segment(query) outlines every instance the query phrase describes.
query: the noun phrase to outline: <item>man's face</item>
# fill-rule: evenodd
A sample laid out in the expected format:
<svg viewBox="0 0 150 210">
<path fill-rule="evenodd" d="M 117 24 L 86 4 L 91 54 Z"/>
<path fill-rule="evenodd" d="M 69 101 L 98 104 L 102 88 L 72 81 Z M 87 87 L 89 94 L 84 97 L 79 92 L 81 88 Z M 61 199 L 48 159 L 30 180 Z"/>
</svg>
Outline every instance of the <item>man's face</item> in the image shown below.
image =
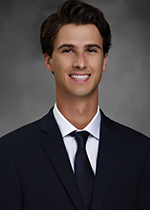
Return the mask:
<svg viewBox="0 0 150 210">
<path fill-rule="evenodd" d="M 57 98 L 62 96 L 65 100 L 65 97 L 84 97 L 98 95 L 98 85 L 101 79 L 102 73 L 106 68 L 107 60 L 107 53 L 104 57 L 103 52 L 103 41 L 101 36 L 96 26 L 92 24 L 83 25 L 67 24 L 61 27 L 54 42 L 52 58 L 51 58 L 46 54 L 44 55 L 45 63 L 49 71 L 53 71 L 55 76 L 56 88 L 56 94 Z"/>
</svg>

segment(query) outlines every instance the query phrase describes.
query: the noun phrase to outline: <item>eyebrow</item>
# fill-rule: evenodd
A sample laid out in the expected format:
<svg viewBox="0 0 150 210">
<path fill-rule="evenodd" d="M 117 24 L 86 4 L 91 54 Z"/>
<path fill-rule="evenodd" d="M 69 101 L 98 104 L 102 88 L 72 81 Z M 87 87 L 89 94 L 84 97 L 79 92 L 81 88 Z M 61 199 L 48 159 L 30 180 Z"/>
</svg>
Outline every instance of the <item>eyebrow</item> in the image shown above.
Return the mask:
<svg viewBox="0 0 150 210">
<path fill-rule="evenodd" d="M 67 48 L 72 48 L 76 49 L 77 47 L 75 45 L 71 44 L 64 44 L 60 46 L 56 49 L 59 50 L 66 47 Z M 85 48 L 90 48 L 95 47 L 99 49 L 101 49 L 101 47 L 99 45 L 95 44 L 88 44 L 83 47 Z"/>
<path fill-rule="evenodd" d="M 60 46 L 56 49 L 58 50 L 66 47 L 67 48 L 76 48 L 76 46 L 71 44 L 64 44 Z"/>
<path fill-rule="evenodd" d="M 95 47 L 101 49 L 101 47 L 99 45 L 95 44 L 88 44 L 83 47 L 85 48 L 90 48 Z"/>
</svg>

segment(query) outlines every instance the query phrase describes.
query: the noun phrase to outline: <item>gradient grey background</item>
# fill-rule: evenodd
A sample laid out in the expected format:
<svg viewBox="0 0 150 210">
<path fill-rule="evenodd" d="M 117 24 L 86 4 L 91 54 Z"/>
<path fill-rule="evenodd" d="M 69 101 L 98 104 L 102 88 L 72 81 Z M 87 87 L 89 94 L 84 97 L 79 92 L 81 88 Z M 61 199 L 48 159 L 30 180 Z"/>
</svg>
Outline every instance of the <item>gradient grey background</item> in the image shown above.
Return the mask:
<svg viewBox="0 0 150 210">
<path fill-rule="evenodd" d="M 50 108 L 55 103 L 55 91 L 54 76 L 46 69 L 40 47 L 39 36 L 40 27 L 44 19 L 51 13 L 56 11 L 56 7 L 64 1 L 60 0 L 2 0 L 0 2 L 0 136 L 5 134 L 23 125 L 33 121 L 41 117 L 48 112 Z M 150 116 L 149 112 L 150 102 L 150 93 L 149 95 L 150 82 L 150 8 L 149 0 L 140 1 L 134 0 L 93 0 L 92 4 L 100 8 L 104 13 L 106 18 L 110 24 L 113 38 L 112 42 L 113 46 L 109 54 L 108 64 L 107 69 L 104 73 L 99 89 L 100 100 L 99 103 L 104 112 L 110 117 L 143 133 L 150 136 Z M 88 0 L 84 2 L 92 2 Z"/>
</svg>

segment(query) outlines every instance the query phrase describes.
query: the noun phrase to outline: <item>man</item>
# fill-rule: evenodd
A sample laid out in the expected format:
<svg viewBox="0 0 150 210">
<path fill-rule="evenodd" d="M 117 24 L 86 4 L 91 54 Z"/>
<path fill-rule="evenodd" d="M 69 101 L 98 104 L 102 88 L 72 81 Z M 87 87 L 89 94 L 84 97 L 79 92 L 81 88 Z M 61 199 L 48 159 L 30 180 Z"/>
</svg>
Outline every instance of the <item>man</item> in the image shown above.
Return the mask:
<svg viewBox="0 0 150 210">
<path fill-rule="evenodd" d="M 41 29 L 41 44 L 45 62 L 47 69 L 54 74 L 56 87 L 56 104 L 45 117 L 39 120 L 23 127 L 1 138 L 0 145 L 0 210 L 7 210 L 76 210 L 150 210 L 150 143 L 149 138 L 133 130 L 111 120 L 105 116 L 98 106 L 98 86 L 102 76 L 102 72 L 106 69 L 108 53 L 111 43 L 111 32 L 108 24 L 100 10 L 80 1 L 67 1 L 59 7 L 57 13 L 50 15 L 43 23 Z M 86 150 L 83 144 L 86 144 Z"/>
</svg>

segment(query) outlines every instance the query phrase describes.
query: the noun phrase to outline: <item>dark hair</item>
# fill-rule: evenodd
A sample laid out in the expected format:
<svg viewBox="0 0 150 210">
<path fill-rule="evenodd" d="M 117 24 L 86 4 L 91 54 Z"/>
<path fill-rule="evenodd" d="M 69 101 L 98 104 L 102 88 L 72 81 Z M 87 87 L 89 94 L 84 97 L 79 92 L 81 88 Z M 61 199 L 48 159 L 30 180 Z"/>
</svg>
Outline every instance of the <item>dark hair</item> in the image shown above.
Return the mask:
<svg viewBox="0 0 150 210">
<path fill-rule="evenodd" d="M 111 34 L 110 27 L 106 20 L 105 21 L 104 15 L 99 9 L 92 6 L 81 1 L 77 0 L 70 0 L 63 3 L 63 4 L 58 7 L 57 13 L 51 14 L 43 23 L 41 27 L 41 31 L 40 38 L 42 50 L 43 54 L 46 53 L 51 57 L 52 57 L 53 49 L 53 45 L 54 39 L 55 39 L 60 28 L 64 25 L 73 23 L 77 25 L 92 24 L 94 24 L 98 29 L 103 39 L 103 49 L 104 55 L 108 52 L 111 46 Z"/>
</svg>

